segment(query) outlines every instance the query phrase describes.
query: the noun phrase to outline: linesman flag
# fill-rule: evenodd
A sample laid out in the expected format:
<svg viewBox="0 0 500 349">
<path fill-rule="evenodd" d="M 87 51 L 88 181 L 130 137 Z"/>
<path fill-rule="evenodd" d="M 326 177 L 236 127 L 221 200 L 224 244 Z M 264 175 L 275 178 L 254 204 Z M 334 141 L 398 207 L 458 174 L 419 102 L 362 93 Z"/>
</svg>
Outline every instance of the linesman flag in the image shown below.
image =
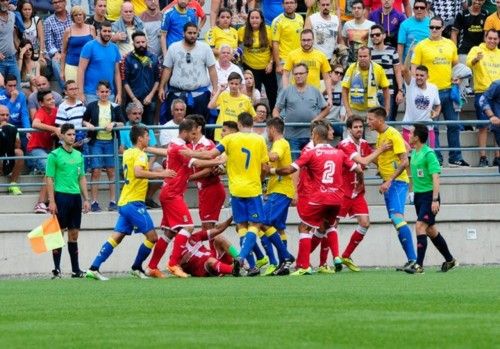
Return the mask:
<svg viewBox="0 0 500 349">
<path fill-rule="evenodd" d="M 53 249 L 60 248 L 64 246 L 64 241 L 60 227 L 56 216 L 54 215 L 49 218 L 45 220 L 42 224 L 34 229 L 28 234 L 28 238 L 31 244 L 33 252 L 40 254 L 41 253 L 53 250 Z"/>
</svg>

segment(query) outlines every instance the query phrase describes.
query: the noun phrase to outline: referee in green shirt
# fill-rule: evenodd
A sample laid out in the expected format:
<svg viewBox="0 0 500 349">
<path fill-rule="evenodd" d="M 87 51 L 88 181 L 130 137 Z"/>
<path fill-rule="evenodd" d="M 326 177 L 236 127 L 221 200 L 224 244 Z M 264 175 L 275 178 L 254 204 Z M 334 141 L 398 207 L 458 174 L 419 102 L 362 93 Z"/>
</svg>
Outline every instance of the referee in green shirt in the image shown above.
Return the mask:
<svg viewBox="0 0 500 349">
<path fill-rule="evenodd" d="M 74 124 L 66 123 L 61 126 L 61 137 L 62 145 L 53 151 L 48 155 L 46 168 L 46 183 L 49 200 L 49 210 L 51 214 L 56 214 L 62 230 L 68 229 L 68 249 L 71 261 L 73 278 L 80 278 L 85 276 L 84 272 L 80 270 L 78 256 L 78 248 L 77 241 L 81 223 L 82 211 L 82 207 L 85 213 L 89 211 L 90 205 L 88 200 L 87 183 L 85 175 L 84 162 L 81 152 L 73 148 L 76 133 Z M 62 248 L 52 250 L 54 263 L 53 279 L 61 277 L 60 265 Z M 83 205 L 81 195 L 84 197 Z"/>
<path fill-rule="evenodd" d="M 441 270 L 445 272 L 458 265 L 457 261 L 453 257 L 448 248 L 446 241 L 437 229 L 435 222 L 435 218 L 439 211 L 440 205 L 439 187 L 440 183 L 439 176 L 441 172 L 441 167 L 434 151 L 426 144 L 428 137 L 428 127 L 422 124 L 415 124 L 410 137 L 410 144 L 413 149 L 410 164 L 414 195 L 414 201 L 417 217 L 416 227 L 417 243 L 417 263 L 404 269 L 405 272 L 412 274 L 416 273 L 420 274 L 424 273 L 423 264 L 427 246 L 427 235 L 445 259 L 445 261 L 442 265 Z"/>
</svg>

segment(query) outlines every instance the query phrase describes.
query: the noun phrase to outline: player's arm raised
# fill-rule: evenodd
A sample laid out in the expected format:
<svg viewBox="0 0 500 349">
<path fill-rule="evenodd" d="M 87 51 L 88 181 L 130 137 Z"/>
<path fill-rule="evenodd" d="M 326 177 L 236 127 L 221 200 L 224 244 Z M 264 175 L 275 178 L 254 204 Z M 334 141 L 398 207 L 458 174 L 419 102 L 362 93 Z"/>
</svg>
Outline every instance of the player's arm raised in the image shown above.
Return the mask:
<svg viewBox="0 0 500 349">
<path fill-rule="evenodd" d="M 159 156 L 167 156 L 167 149 L 165 148 L 150 147 L 146 147 L 144 150 L 145 152 L 153 154 Z"/>
</svg>

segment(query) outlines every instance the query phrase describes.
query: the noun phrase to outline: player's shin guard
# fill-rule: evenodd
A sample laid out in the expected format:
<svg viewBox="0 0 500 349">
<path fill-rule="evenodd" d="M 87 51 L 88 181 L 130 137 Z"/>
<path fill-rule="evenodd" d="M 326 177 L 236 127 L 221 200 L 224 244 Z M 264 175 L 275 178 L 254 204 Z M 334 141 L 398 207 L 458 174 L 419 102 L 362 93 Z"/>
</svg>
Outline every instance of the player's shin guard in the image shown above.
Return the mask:
<svg viewBox="0 0 500 349">
<path fill-rule="evenodd" d="M 328 258 L 328 254 L 330 250 L 329 242 L 327 237 L 326 236 L 322 238 L 320 244 L 320 254 L 319 265 L 322 266 L 326 265 L 327 263 Z"/>
<path fill-rule="evenodd" d="M 356 230 L 352 233 L 350 240 L 347 246 L 342 255 L 343 258 L 350 258 L 352 254 L 364 237 L 367 232 L 368 228 L 363 228 L 365 227 L 358 226 Z"/>
<path fill-rule="evenodd" d="M 411 231 L 406 222 L 402 217 L 391 215 L 391 219 L 394 226 L 398 231 L 398 237 L 404 251 L 408 260 L 415 261 L 416 259 L 416 255 L 412 239 L 412 235 Z"/>
<path fill-rule="evenodd" d="M 112 253 L 114 249 L 118 244 L 114 239 L 110 238 L 103 245 L 97 256 L 95 258 L 91 265 L 90 270 L 99 270 L 101 264 L 105 262 Z"/>
<path fill-rule="evenodd" d="M 417 235 L 417 263 L 419 266 L 423 266 L 423 262 L 425 257 L 427 246 L 427 236 L 425 235 Z"/>
<path fill-rule="evenodd" d="M 165 253 L 167 248 L 170 241 L 170 239 L 166 239 L 162 237 L 159 237 L 154 247 L 151 259 L 150 260 L 148 266 L 149 269 L 158 269 L 158 265 L 161 259 Z"/>
<path fill-rule="evenodd" d="M 285 231 L 282 231 L 284 232 L 280 233 L 280 238 L 285 247 L 287 247 L 287 235 Z"/>
<path fill-rule="evenodd" d="M 339 248 L 338 237 L 338 233 L 335 227 L 330 227 L 326 232 L 326 236 L 328 240 L 328 244 L 334 258 L 339 256 Z"/>
<path fill-rule="evenodd" d="M 309 268 L 310 264 L 311 242 L 312 238 L 312 234 L 308 232 L 299 234 L 299 243 L 298 254 L 297 258 L 296 263 L 297 268 L 302 268 L 304 269 Z"/>
<path fill-rule="evenodd" d="M 272 265 L 277 265 L 277 261 L 274 252 L 273 247 L 270 240 L 268 236 L 264 235 L 260 237 L 262 246 L 264 249 L 269 259 L 269 263 Z"/>
<path fill-rule="evenodd" d="M 183 229 L 181 229 L 174 238 L 172 251 L 169 260 L 168 264 L 173 267 L 174 266 L 179 265 L 181 260 L 182 255 L 182 251 L 184 250 L 186 243 L 189 238 L 190 234 L 187 230 Z"/>
<path fill-rule="evenodd" d="M 73 242 L 68 241 L 68 250 L 70 257 L 72 267 L 72 271 L 75 273 L 79 273 L 80 271 L 78 253 L 78 245 L 77 241 Z"/>
<path fill-rule="evenodd" d="M 148 240 L 145 240 L 143 243 L 139 248 L 137 255 L 133 264 L 132 267 L 133 270 L 142 270 L 142 264 L 150 254 L 152 249 L 155 244 L 155 243 Z"/>
<path fill-rule="evenodd" d="M 249 227 L 248 231 L 243 240 L 242 248 L 240 252 L 240 258 L 246 259 L 248 256 L 252 251 L 253 250 L 256 243 L 257 233 L 257 228 L 253 227 Z"/>
</svg>

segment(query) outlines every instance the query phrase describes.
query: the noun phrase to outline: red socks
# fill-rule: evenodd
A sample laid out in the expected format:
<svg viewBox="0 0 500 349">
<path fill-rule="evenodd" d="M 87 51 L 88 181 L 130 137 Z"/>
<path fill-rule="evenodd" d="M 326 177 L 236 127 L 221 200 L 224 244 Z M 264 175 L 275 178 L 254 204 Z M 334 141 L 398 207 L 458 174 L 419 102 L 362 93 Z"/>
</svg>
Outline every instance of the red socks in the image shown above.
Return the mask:
<svg viewBox="0 0 500 349">
<path fill-rule="evenodd" d="M 148 265 L 149 269 L 158 269 L 158 265 L 166 250 L 168 246 L 167 242 L 163 237 L 159 237 L 154 247 L 151 258 Z"/>
<path fill-rule="evenodd" d="M 213 266 L 213 267 L 217 273 L 222 274 L 231 274 L 233 270 L 233 266 L 228 264 L 223 263 L 219 261 L 217 261 Z"/>
<path fill-rule="evenodd" d="M 326 235 L 330 249 L 334 258 L 339 256 L 339 252 L 338 235 L 336 228 L 332 227 L 327 230 Z"/>
<path fill-rule="evenodd" d="M 324 236 L 321 240 L 320 256 L 320 260 L 319 265 L 322 266 L 327 264 L 328 254 L 330 248 L 328 239 L 325 237 Z"/>
<path fill-rule="evenodd" d="M 351 255 L 356 248 L 363 239 L 364 235 L 355 230 L 351 236 L 351 237 L 350 241 L 342 255 L 343 258 L 350 258 Z"/>
<path fill-rule="evenodd" d="M 309 268 L 310 264 L 310 260 L 311 246 L 312 235 L 309 233 L 300 233 L 299 236 L 299 243 L 298 254 L 296 262 L 296 266 L 299 268 L 303 268 L 304 269 Z"/>
<path fill-rule="evenodd" d="M 177 234 L 175 237 L 172 250 L 168 264 L 171 266 L 179 265 L 181 260 L 183 250 L 184 250 L 187 240 L 189 239 L 190 233 L 184 229 L 181 229 Z"/>
</svg>

